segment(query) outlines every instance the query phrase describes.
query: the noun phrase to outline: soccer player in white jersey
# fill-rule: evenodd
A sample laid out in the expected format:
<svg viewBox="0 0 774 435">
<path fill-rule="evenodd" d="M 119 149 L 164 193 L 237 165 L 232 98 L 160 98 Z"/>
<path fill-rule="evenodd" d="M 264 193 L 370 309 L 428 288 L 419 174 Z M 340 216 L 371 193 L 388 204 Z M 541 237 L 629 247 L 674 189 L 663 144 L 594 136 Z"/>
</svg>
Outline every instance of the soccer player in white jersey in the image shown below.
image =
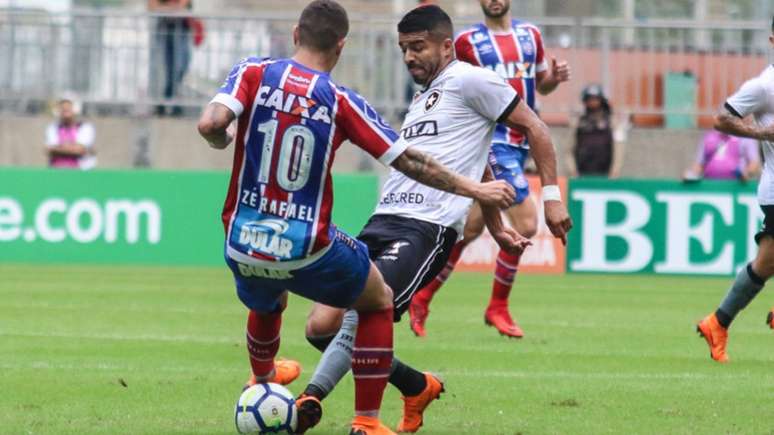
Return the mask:
<svg viewBox="0 0 774 435">
<path fill-rule="evenodd" d="M 544 188 L 550 193 L 545 204 L 546 223 L 556 237 L 564 238 L 571 227 L 571 221 L 561 200 L 556 183 L 556 158 L 548 129 L 508 83 L 492 71 L 455 60 L 452 22 L 447 14 L 436 5 L 417 7 L 402 18 L 398 25 L 399 41 L 405 63 L 415 82 L 425 87 L 414 98 L 404 121 L 399 142 L 414 150 L 426 153 L 458 173 L 473 179 L 492 179 L 487 160 L 493 132 L 499 122 L 517 129 L 529 138 Z M 370 257 L 394 292 L 394 320 L 398 321 L 407 308 L 414 292 L 433 278 L 446 263 L 450 250 L 461 234 L 472 200 L 424 186 L 393 169 L 384 185 L 376 211 L 357 238 L 368 246 Z M 358 320 L 354 312 L 316 304 L 307 322 L 307 338 L 316 348 L 326 351 L 304 395 L 323 399 L 347 372 L 351 363 L 352 343 Z M 401 432 L 415 432 L 422 426 L 424 409 L 444 391 L 442 381 L 428 373 L 422 373 L 394 359 L 389 380 L 403 394 L 404 412 L 397 429 Z M 502 248 L 516 254 L 521 253 L 528 242 L 512 230 L 502 226 L 499 208 L 486 206 L 482 208 L 487 225 Z"/>
<path fill-rule="evenodd" d="M 547 58 L 540 30 L 531 23 L 510 18 L 510 0 L 479 0 L 486 20 L 463 31 L 455 39 L 455 51 L 459 60 L 490 69 L 505 79 L 515 89 L 530 108 L 534 109 L 538 93 L 546 95 L 554 91 L 560 83 L 570 79 L 570 69 L 567 62 Z M 525 237 L 532 238 L 537 232 L 537 212 L 535 204 L 529 197 L 529 185 L 524 175 L 523 166 L 529 153 L 531 141 L 518 129 L 513 129 L 505 124 L 499 124 L 493 136 L 489 158 L 496 179 L 507 181 L 517 192 L 516 199 L 506 213 L 512 226 Z M 522 255 L 500 250 L 497 259 L 490 300 L 484 315 L 486 324 L 493 326 L 503 335 L 520 339 L 524 333 L 510 314 L 508 300 Z M 410 327 L 417 336 L 426 336 L 425 323 L 429 313 L 429 306 L 433 297 L 451 273 L 465 248 L 483 232 L 484 226 L 480 209 L 474 205 L 468 218 L 464 231 L 464 237 L 453 248 L 447 264 L 438 275 L 416 294 L 409 309 L 411 320 Z"/>
<path fill-rule="evenodd" d="M 726 350 L 729 328 L 735 316 L 751 302 L 763 288 L 765 283 L 774 273 L 774 65 L 769 65 L 760 75 L 745 82 L 740 89 L 727 100 L 722 110 L 716 117 L 715 128 L 720 131 L 732 135 L 751 138 L 759 140 L 763 149 L 765 164 L 758 188 L 758 201 L 764 215 L 763 227 L 754 239 L 758 244 L 758 251 L 755 259 L 740 271 L 727 294 L 715 312 L 708 315 L 697 326 L 697 330 L 705 339 L 710 349 L 710 356 L 716 361 L 723 363 L 728 361 Z M 774 330 L 774 309 L 767 314 L 766 323 Z M 774 47 L 774 17 L 772 17 L 772 33 L 768 39 Z"/>
</svg>

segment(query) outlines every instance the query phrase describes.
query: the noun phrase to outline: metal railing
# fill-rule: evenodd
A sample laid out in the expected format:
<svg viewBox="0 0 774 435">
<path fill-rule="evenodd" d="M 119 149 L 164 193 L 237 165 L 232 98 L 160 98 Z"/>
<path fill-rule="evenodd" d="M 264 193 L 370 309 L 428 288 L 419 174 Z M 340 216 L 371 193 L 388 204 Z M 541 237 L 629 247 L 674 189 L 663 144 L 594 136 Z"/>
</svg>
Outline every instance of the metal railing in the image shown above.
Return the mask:
<svg viewBox="0 0 774 435">
<path fill-rule="evenodd" d="M 23 111 L 72 91 L 86 104 L 104 110 L 146 113 L 158 104 L 194 109 L 209 100 L 236 60 L 249 55 L 280 57 L 292 54 L 291 31 L 296 15 L 198 17 L 205 26 L 204 42 L 193 47 L 193 33 L 162 24 L 170 18 L 185 21 L 185 17 L 136 13 L 77 10 L 63 15 L 22 11 L 0 11 L 0 106 L 6 110 Z M 628 22 L 595 19 L 538 18 L 533 21 L 541 27 L 548 53 L 569 60 L 573 69 L 573 81 L 541 101 L 541 112 L 562 115 L 577 109 L 581 87 L 590 82 L 602 83 L 618 111 L 657 117 L 668 113 L 707 115 L 745 79 L 757 74 L 771 57 L 767 38 L 770 32 L 767 22 L 716 22 L 698 23 L 690 21 Z M 342 59 L 333 74 L 337 81 L 362 93 L 378 108 L 395 119 L 405 108 L 411 85 L 397 48 L 396 17 L 353 16 L 349 38 Z M 665 78 L 668 72 L 688 72 L 696 78 L 696 105 L 677 109 L 664 106 Z M 178 53 L 183 43 L 190 51 L 190 61 L 173 60 L 187 64 L 180 88 L 165 96 L 167 43 Z M 458 30 L 476 20 L 464 18 L 456 22 Z"/>
</svg>

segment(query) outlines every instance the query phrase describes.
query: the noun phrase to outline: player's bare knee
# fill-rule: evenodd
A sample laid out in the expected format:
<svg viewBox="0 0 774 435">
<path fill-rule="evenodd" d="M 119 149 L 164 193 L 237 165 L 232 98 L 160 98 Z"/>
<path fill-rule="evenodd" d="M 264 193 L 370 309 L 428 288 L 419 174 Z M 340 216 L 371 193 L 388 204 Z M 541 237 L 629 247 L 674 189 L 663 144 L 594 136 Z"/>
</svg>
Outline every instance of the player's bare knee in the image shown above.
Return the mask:
<svg viewBox="0 0 774 435">
<path fill-rule="evenodd" d="M 382 293 L 379 303 L 379 309 L 387 309 L 393 307 L 393 292 L 390 286 L 385 283 L 383 286 Z"/>
<path fill-rule="evenodd" d="M 760 242 L 758 254 L 753 262 L 753 268 L 756 274 L 762 279 L 766 280 L 774 276 L 774 236 L 769 236 L 767 235 L 762 238 Z"/>
<path fill-rule="evenodd" d="M 309 314 L 307 320 L 305 333 L 307 337 L 323 337 L 332 335 L 336 333 L 340 327 L 343 312 L 332 308 L 326 309 L 316 305 Z"/>
<path fill-rule="evenodd" d="M 521 235 L 527 238 L 531 238 L 535 236 L 538 232 L 537 223 L 537 219 L 524 219 L 521 224 L 522 228 L 520 232 Z"/>
<path fill-rule="evenodd" d="M 484 227 L 482 221 L 482 225 L 466 226 L 463 233 L 463 239 L 466 243 L 470 243 L 481 235 L 483 231 Z"/>
</svg>

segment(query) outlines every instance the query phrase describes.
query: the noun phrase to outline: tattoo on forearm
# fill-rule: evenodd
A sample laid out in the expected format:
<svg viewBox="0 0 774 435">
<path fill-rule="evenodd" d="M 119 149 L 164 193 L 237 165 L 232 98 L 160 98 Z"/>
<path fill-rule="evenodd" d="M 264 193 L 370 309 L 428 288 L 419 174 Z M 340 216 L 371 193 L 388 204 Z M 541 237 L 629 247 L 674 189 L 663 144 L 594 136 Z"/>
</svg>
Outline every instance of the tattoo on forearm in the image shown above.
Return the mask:
<svg viewBox="0 0 774 435">
<path fill-rule="evenodd" d="M 457 175 L 451 172 L 440 164 L 429 155 L 413 150 L 407 149 L 402 156 L 395 160 L 395 167 L 409 177 L 424 184 L 443 191 L 453 193 L 457 193 Z"/>
<path fill-rule="evenodd" d="M 718 130 L 729 134 L 759 139 L 762 133 L 761 129 L 754 125 L 747 123 L 742 119 L 728 112 L 723 112 L 717 116 L 719 124 L 715 126 Z"/>
</svg>

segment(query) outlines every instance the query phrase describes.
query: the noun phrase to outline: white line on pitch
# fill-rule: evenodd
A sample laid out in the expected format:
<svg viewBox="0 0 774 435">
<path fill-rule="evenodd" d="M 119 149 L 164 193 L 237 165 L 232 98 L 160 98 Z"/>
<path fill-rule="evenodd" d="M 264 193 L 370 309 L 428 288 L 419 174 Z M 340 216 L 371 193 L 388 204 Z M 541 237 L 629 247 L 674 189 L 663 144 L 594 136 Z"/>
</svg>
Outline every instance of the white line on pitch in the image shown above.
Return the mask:
<svg viewBox="0 0 774 435">
<path fill-rule="evenodd" d="M 483 373 L 476 371 L 464 371 L 450 370 L 439 373 L 448 378 L 458 377 L 471 378 L 493 377 L 498 378 L 547 379 L 600 379 L 625 380 L 752 380 L 757 383 L 770 381 L 774 380 L 774 376 L 769 376 L 757 374 L 729 374 L 684 372 L 674 373 L 621 373 L 597 372 L 537 371 L 488 371 Z M 208 372 L 232 373 L 240 370 L 230 366 L 215 366 L 208 364 L 202 367 L 188 367 L 176 365 L 147 367 L 142 366 L 119 365 L 106 363 L 86 364 L 75 364 L 53 363 L 46 361 L 36 361 L 27 363 L 0 363 L 0 368 L 8 370 L 29 369 L 42 370 L 89 370 L 112 371 L 135 371 L 152 369 L 153 371 L 186 373 L 197 372 L 204 370 Z"/>
</svg>

